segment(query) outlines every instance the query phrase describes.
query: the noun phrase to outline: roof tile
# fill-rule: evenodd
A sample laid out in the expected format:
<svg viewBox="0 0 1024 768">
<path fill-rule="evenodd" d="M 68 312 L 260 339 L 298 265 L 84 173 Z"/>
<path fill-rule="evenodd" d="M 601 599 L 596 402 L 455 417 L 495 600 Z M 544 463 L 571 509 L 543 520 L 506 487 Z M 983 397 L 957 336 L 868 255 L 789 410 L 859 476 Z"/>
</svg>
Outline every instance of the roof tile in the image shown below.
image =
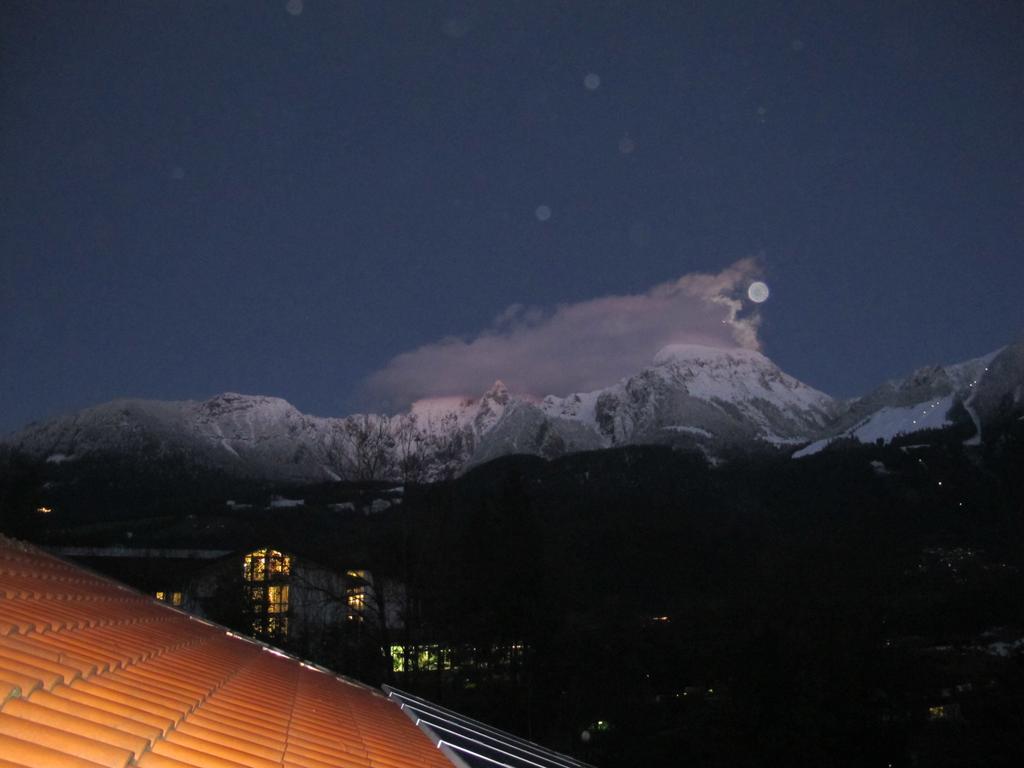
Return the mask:
<svg viewBox="0 0 1024 768">
<path fill-rule="evenodd" d="M 297 660 L 264 652 L 264 646 L 248 641 L 33 548 L 0 536 L 0 756 L 0 768 L 15 766 L 89 768 L 104 766 L 151 768 L 269 768 L 286 765 L 308 768 L 450 767 L 450 763 L 392 702 L 375 690 L 300 665 Z"/>
<path fill-rule="evenodd" d="M 34 697 L 31 701 L 20 699 L 9 702 L 4 707 L 3 714 L 12 716 L 28 721 L 57 728 L 71 734 L 81 736 L 125 749 L 137 757 L 149 746 L 149 740 L 80 717 L 52 709 L 37 702 Z"/>
<path fill-rule="evenodd" d="M 151 743 L 165 732 L 159 727 L 151 725 L 140 719 L 131 718 L 107 708 L 94 707 L 66 698 L 54 693 L 43 691 L 36 691 L 31 698 L 31 702 L 45 707 L 56 712 L 60 712 L 121 731 Z M 137 718 L 142 713 L 135 712 Z"/>
<path fill-rule="evenodd" d="M 13 765 L 34 768 L 42 766 L 49 768 L 98 768 L 99 764 L 60 750 L 54 749 L 28 741 L 0 734 L 0 754 Z"/>
<path fill-rule="evenodd" d="M 71 733 L 62 728 L 33 722 L 9 713 L 0 712 L 0 735 L 22 740 L 68 754 L 75 755 L 108 768 L 124 768 L 133 757 L 129 750 L 87 737 Z"/>
</svg>

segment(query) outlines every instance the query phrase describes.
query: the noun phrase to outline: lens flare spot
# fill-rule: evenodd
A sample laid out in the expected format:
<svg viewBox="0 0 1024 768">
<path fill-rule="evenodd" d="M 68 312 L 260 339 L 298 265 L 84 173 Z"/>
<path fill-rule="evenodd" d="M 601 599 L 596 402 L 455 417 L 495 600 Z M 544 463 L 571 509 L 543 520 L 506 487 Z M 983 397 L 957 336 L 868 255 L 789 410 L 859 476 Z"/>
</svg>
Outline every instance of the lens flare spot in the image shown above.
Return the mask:
<svg viewBox="0 0 1024 768">
<path fill-rule="evenodd" d="M 768 286 L 763 281 L 754 281 L 748 288 L 747 294 L 749 299 L 755 303 L 762 303 L 767 300 L 770 294 Z"/>
</svg>

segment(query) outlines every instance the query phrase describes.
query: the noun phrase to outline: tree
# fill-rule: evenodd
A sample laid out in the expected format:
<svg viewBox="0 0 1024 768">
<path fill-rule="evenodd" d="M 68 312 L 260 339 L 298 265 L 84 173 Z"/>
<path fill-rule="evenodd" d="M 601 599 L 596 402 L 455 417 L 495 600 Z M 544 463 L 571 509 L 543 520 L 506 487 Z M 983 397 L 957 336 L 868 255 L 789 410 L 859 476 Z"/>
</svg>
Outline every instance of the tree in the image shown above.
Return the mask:
<svg viewBox="0 0 1024 768">
<path fill-rule="evenodd" d="M 368 414 L 361 414 L 345 418 L 339 436 L 341 444 L 339 463 L 342 473 L 352 480 L 361 481 L 384 480 L 395 476 L 395 453 L 396 441 L 391 429 L 390 421 L 387 417 Z"/>
</svg>

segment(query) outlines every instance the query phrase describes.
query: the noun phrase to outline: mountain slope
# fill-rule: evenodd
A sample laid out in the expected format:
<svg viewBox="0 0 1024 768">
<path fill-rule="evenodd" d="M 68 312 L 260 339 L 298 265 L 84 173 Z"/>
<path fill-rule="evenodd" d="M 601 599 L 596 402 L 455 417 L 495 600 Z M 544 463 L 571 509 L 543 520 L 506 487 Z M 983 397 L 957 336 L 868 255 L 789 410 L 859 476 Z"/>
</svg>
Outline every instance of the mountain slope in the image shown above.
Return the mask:
<svg viewBox="0 0 1024 768">
<path fill-rule="evenodd" d="M 982 423 L 972 404 L 980 387 L 990 387 L 990 371 L 995 361 L 1007 354 L 1011 346 L 961 363 L 943 366 L 930 366 L 918 369 L 906 377 L 887 381 L 864 397 L 852 401 L 831 427 L 827 436 L 798 451 L 794 456 L 798 458 L 818 452 L 836 441 L 850 439 L 863 443 L 888 442 L 899 436 L 949 427 L 967 418 L 973 423 L 974 443 L 981 440 Z"/>
<path fill-rule="evenodd" d="M 334 419 L 305 415 L 283 399 L 226 393 L 202 402 L 114 401 L 24 429 L 7 440 L 9 447 L 35 458 L 57 463 L 100 454 L 130 455 L 146 461 L 174 457 L 242 477 L 301 482 L 344 479 L 435 480 L 504 455 L 523 453 L 552 458 L 570 453 L 630 444 L 657 444 L 699 450 L 712 461 L 733 449 L 768 450 L 810 443 L 794 456 L 808 455 L 845 438 L 865 442 L 961 423 L 980 441 L 984 425 L 1024 407 L 1024 343 L 956 365 L 924 367 L 905 378 L 889 381 L 864 397 L 843 404 L 784 373 L 765 356 L 751 350 L 675 345 L 662 349 L 648 368 L 598 391 L 537 399 L 511 393 L 500 381 L 479 398 L 437 398 L 415 402 L 407 413 L 390 416 L 363 413 Z"/>
</svg>

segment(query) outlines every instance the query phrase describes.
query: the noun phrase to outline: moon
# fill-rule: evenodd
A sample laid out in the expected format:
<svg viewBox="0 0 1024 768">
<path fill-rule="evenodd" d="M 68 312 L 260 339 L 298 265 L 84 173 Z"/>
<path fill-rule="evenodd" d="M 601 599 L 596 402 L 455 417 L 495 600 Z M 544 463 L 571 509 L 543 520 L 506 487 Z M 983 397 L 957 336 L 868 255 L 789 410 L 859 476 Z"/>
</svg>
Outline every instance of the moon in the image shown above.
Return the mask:
<svg viewBox="0 0 1024 768">
<path fill-rule="evenodd" d="M 768 286 L 763 281 L 755 281 L 749 285 L 747 293 L 749 299 L 755 303 L 762 303 L 767 300 L 770 294 Z"/>
</svg>

